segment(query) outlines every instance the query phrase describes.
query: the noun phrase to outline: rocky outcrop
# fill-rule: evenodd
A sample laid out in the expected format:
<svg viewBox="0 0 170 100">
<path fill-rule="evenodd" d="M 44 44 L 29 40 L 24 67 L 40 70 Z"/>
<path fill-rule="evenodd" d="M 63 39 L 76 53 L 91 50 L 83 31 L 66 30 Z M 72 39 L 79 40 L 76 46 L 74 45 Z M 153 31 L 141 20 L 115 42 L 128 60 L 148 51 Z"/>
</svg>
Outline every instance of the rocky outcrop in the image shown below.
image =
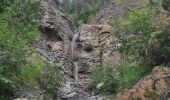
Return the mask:
<svg viewBox="0 0 170 100">
<path fill-rule="evenodd" d="M 166 67 L 162 67 L 158 66 L 153 69 L 152 74 L 145 77 L 141 80 L 134 86 L 129 90 L 125 90 L 123 93 L 119 94 L 118 99 L 116 100 L 168 100 L 168 99 L 170 96 L 170 68 Z"/>
<path fill-rule="evenodd" d="M 53 63 L 57 65 L 62 66 L 61 68 L 63 71 L 63 73 L 69 75 L 67 76 L 71 76 L 72 68 L 72 61 L 70 49 L 71 45 L 71 40 L 73 35 L 74 35 L 76 27 L 75 26 L 71 18 L 60 9 L 55 1 L 56 0 L 43 0 L 42 2 L 42 6 L 44 13 L 43 19 L 41 24 L 39 27 L 39 28 L 42 33 L 42 38 L 38 43 L 37 47 L 37 51 L 51 63 Z"/>
<path fill-rule="evenodd" d="M 70 83 L 73 83 L 74 79 L 73 76 L 73 72 L 74 68 L 73 63 L 71 48 L 71 44 L 72 40 L 73 37 L 76 32 L 76 27 L 73 22 L 75 22 L 57 5 L 59 4 L 55 1 L 57 0 L 43 0 L 42 2 L 42 6 L 44 13 L 43 19 L 41 24 L 39 27 L 40 32 L 41 30 L 42 36 L 41 34 L 41 39 L 38 41 L 36 51 L 45 59 L 50 63 L 51 63 L 56 66 L 59 66 L 61 76 L 63 82 L 59 92 L 59 100 L 71 98 L 75 96 L 75 90 L 74 86 L 70 86 Z"/>
</svg>

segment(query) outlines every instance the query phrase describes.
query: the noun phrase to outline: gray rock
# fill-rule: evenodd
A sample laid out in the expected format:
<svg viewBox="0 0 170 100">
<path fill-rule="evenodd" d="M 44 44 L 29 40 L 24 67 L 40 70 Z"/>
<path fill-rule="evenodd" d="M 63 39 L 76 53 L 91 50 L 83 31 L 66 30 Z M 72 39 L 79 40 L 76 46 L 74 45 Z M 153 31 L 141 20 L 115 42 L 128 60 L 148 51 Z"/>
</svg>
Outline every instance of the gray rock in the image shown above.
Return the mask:
<svg viewBox="0 0 170 100">
<path fill-rule="evenodd" d="M 66 97 L 70 98 L 74 97 L 77 93 L 75 92 L 73 92 L 67 95 L 69 96 Z"/>
<path fill-rule="evenodd" d="M 17 99 L 13 99 L 16 100 L 29 100 L 26 98 L 15 98 Z"/>
</svg>

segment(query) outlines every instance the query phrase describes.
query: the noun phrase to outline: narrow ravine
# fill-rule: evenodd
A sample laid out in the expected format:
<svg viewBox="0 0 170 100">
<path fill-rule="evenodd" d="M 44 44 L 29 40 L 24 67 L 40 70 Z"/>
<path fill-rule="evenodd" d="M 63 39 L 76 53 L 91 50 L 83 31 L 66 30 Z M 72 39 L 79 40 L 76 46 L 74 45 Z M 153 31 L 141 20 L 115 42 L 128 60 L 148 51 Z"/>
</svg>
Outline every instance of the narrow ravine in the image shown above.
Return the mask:
<svg viewBox="0 0 170 100">
<path fill-rule="evenodd" d="M 102 64 L 112 64 L 118 61 L 118 56 L 117 52 L 113 52 L 114 47 L 113 42 L 114 37 L 112 35 L 113 27 L 111 26 L 112 22 L 112 13 L 116 10 L 122 7 L 117 7 L 113 4 L 108 4 L 104 5 L 94 19 L 88 23 L 84 24 L 80 27 L 76 27 L 73 20 L 62 11 L 55 5 L 54 0 L 48 0 L 44 2 L 45 11 L 45 15 L 43 20 L 43 24 L 40 26 L 44 37 L 45 37 L 45 48 L 39 50 L 45 55 L 49 55 L 50 61 L 57 66 L 59 66 L 62 80 L 62 84 L 59 89 L 59 93 L 58 100 L 111 100 L 103 96 L 94 92 L 91 87 L 90 82 L 90 76 L 93 72 L 94 69 Z M 91 50 L 89 52 L 88 50 L 90 45 Z M 46 47 L 50 47 L 47 51 Z"/>
</svg>

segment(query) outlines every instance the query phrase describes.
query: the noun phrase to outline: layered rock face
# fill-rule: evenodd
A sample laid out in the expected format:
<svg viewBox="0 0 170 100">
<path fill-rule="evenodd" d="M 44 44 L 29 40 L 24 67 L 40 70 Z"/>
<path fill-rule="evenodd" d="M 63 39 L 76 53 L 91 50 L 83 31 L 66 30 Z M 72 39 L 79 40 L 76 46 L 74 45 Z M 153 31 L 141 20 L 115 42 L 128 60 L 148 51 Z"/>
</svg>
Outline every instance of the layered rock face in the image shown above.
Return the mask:
<svg viewBox="0 0 170 100">
<path fill-rule="evenodd" d="M 157 66 L 157 67 L 154 68 L 151 75 L 149 75 L 140 80 L 136 85 L 132 87 L 132 89 L 124 91 L 123 93 L 119 94 L 118 99 L 116 100 L 168 100 L 168 99 L 170 96 L 170 68 Z"/>
<path fill-rule="evenodd" d="M 76 27 L 75 27 L 73 22 L 71 18 L 60 10 L 55 0 L 44 0 L 42 3 L 44 14 L 42 22 L 39 28 L 42 33 L 42 38 L 38 45 L 37 50 L 38 52 L 50 62 L 55 64 L 59 66 L 63 66 L 60 68 L 63 69 L 65 74 L 67 74 L 71 75 L 72 67 L 72 61 L 70 49 L 71 45 L 70 43 L 73 35 L 74 35 Z"/>
</svg>

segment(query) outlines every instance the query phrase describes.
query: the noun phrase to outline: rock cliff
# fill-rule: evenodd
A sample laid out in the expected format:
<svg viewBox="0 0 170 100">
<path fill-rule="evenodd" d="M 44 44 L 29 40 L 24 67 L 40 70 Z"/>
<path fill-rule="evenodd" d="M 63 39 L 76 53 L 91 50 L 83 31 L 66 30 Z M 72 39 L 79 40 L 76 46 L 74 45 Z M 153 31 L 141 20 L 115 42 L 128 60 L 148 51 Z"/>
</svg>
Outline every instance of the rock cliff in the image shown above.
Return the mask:
<svg viewBox="0 0 170 100">
<path fill-rule="evenodd" d="M 107 18 L 107 20 L 102 20 L 99 16 L 98 20 L 101 20 L 99 24 L 97 20 L 95 26 L 93 23 L 92 23 L 88 25 L 84 25 L 80 28 L 76 28 L 73 21 L 67 14 L 63 12 L 55 1 L 56 0 L 45 0 L 42 2 L 43 6 L 44 14 L 42 22 L 39 28 L 42 34 L 41 38 L 37 44 L 37 51 L 43 58 L 47 59 L 50 63 L 55 64 L 55 65 L 60 67 L 60 71 L 63 77 L 63 82 L 59 95 L 59 99 L 80 100 L 87 100 L 100 99 L 104 97 L 102 97 L 94 95 L 93 96 L 91 92 L 89 92 L 89 76 L 92 72 L 96 66 L 117 63 L 119 57 L 117 52 L 114 52 L 114 48 L 115 48 L 112 44 L 114 38 L 112 34 L 113 28 L 110 23 L 112 19 Z M 114 8 L 115 5 L 111 4 L 108 8 L 109 17 L 111 17 L 111 12 Z M 91 50 L 87 51 L 86 49 L 88 49 L 87 45 L 90 45 Z M 76 76 L 78 80 L 78 82 L 75 82 Z M 76 40 L 74 37 L 77 35 Z M 104 15 L 101 16 L 105 17 Z"/>
<path fill-rule="evenodd" d="M 60 9 L 55 1 L 56 0 L 44 0 L 42 3 L 44 14 L 42 22 L 39 28 L 42 33 L 42 37 L 37 46 L 37 51 L 50 62 L 62 67 L 61 68 L 65 74 L 71 76 L 72 64 L 72 61 L 70 49 L 71 45 L 72 37 L 75 33 L 75 30 L 76 28 L 71 18 Z"/>
</svg>

